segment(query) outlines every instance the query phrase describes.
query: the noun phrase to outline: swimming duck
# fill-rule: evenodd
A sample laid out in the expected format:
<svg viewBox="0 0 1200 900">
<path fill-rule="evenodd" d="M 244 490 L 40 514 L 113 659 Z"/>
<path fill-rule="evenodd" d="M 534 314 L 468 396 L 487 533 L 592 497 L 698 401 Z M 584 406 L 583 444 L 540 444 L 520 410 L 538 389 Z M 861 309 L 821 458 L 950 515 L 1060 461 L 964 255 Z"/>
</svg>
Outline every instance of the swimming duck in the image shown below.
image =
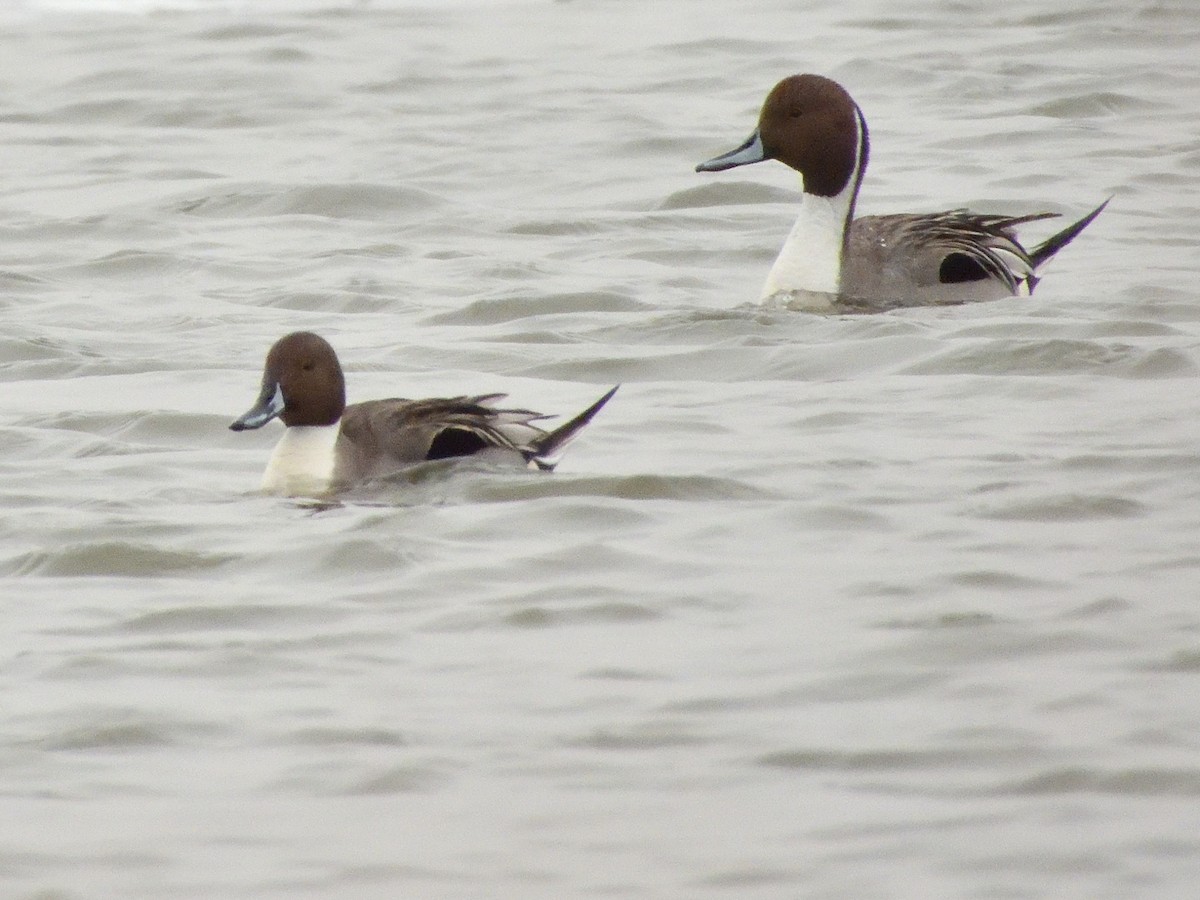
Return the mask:
<svg viewBox="0 0 1200 900">
<path fill-rule="evenodd" d="M 862 111 L 841 84 L 817 74 L 801 74 L 782 79 L 768 94 L 755 131 L 740 147 L 698 165 L 695 171 L 714 172 L 775 158 L 800 173 L 804 189 L 799 217 L 768 275 L 762 291 L 763 300 L 783 292 L 800 292 L 809 305 L 830 304 L 835 296 L 843 301 L 906 305 L 970 302 L 1030 293 L 1039 281 L 1038 270 L 1098 216 L 1108 201 L 1028 252 L 1017 239 L 1015 227 L 1058 215 L 1046 212 L 1017 216 L 978 214 L 962 208 L 938 213 L 854 217 L 855 204 L 869 157 L 868 127 Z"/>
<path fill-rule="evenodd" d="M 506 394 L 493 394 L 417 400 L 393 398 L 346 405 L 344 376 L 333 346 L 315 333 L 300 331 L 281 337 L 267 353 L 261 391 L 253 407 L 229 426 L 234 432 L 259 428 L 278 416 L 287 427 L 268 463 L 261 486 L 265 492 L 288 496 L 317 496 L 395 472 L 422 461 L 471 456 L 484 451 L 496 450 L 543 470 L 553 469 L 567 443 L 583 428 L 617 391 L 615 386 L 586 409 L 549 432 L 533 423 L 549 417 L 529 410 L 496 407 Z"/>
</svg>

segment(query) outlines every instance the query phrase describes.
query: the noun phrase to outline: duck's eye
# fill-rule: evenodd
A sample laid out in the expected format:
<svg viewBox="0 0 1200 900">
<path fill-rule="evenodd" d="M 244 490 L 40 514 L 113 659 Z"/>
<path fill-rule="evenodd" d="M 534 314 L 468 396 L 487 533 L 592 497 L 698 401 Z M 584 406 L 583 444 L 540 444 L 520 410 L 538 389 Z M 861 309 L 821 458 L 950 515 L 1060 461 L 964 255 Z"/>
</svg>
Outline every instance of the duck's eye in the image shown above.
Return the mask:
<svg viewBox="0 0 1200 900">
<path fill-rule="evenodd" d="M 799 119 L 802 115 L 802 110 L 796 108 L 792 108 L 789 113 L 789 117 L 793 119 Z"/>
<path fill-rule="evenodd" d="M 315 368 L 315 364 L 311 361 L 308 361 L 302 364 L 302 369 L 305 371 L 311 371 Z"/>
</svg>

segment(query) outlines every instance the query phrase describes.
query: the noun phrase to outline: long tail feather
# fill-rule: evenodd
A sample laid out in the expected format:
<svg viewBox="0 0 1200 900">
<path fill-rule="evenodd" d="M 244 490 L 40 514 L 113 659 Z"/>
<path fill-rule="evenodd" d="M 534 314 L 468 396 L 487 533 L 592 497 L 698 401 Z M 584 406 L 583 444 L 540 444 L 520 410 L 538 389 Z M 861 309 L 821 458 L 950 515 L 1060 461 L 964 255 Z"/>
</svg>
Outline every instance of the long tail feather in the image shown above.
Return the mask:
<svg viewBox="0 0 1200 900">
<path fill-rule="evenodd" d="M 543 470 L 550 470 L 554 468 L 564 448 L 592 419 L 617 391 L 620 385 L 616 385 L 586 409 L 554 429 L 531 441 L 523 452 L 527 460 Z"/>
<path fill-rule="evenodd" d="M 1070 242 L 1092 222 L 1105 208 L 1112 199 L 1111 196 L 1086 216 L 1053 235 L 1030 252 L 1029 257 L 1035 270 L 1045 263 Z"/>
</svg>

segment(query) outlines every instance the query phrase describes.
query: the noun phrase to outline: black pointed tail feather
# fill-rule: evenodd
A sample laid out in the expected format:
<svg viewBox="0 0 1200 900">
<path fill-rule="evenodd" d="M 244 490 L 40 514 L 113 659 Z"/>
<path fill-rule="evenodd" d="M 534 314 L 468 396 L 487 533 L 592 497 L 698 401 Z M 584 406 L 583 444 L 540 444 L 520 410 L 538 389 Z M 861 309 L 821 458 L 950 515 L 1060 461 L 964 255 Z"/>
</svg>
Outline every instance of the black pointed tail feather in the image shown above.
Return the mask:
<svg viewBox="0 0 1200 900">
<path fill-rule="evenodd" d="M 528 462 L 536 464 L 538 468 L 547 471 L 553 469 L 557 463 L 557 457 L 565 447 L 592 419 L 617 391 L 620 385 L 616 385 L 587 408 L 562 424 L 531 442 L 523 452 Z"/>
<path fill-rule="evenodd" d="M 1113 198 L 1111 196 L 1084 217 L 1058 232 L 1040 244 L 1029 253 L 1029 258 L 1035 271 L 1075 238 L 1081 232 L 1101 213 Z"/>
</svg>

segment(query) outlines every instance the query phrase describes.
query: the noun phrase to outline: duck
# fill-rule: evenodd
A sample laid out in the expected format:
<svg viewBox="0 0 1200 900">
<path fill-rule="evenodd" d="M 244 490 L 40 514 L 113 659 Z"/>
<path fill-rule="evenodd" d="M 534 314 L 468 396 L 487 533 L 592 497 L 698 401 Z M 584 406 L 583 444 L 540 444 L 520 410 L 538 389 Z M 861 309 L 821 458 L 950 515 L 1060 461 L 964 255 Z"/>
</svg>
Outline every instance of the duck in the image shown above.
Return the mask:
<svg viewBox="0 0 1200 900">
<path fill-rule="evenodd" d="M 931 213 L 854 216 L 856 203 L 869 158 L 869 132 L 864 114 L 843 85 L 818 74 L 799 74 L 782 79 L 766 96 L 755 131 L 737 148 L 696 165 L 696 172 L 716 172 L 773 159 L 799 172 L 803 191 L 800 213 L 762 288 L 761 300 L 792 294 L 802 305 L 864 304 L 889 306 L 955 304 L 1031 294 L 1040 279 L 1039 270 L 1102 213 L 1111 198 L 1029 251 L 1017 240 L 1017 226 L 1058 216 L 1050 211 L 1014 216 L 973 212 L 963 208 Z"/>
<path fill-rule="evenodd" d="M 278 417 L 287 428 L 273 450 L 261 482 L 261 491 L 274 495 L 320 497 L 395 473 L 416 463 L 496 453 L 545 472 L 554 469 L 565 447 L 617 392 L 618 384 L 577 415 L 549 431 L 534 423 L 551 417 L 533 411 L 497 406 L 507 395 L 499 393 L 413 400 L 390 398 L 347 405 L 344 374 L 336 352 L 328 341 L 313 332 L 297 331 L 279 338 L 267 352 L 261 389 L 253 406 L 228 426 L 236 432 L 260 428 Z"/>
</svg>

